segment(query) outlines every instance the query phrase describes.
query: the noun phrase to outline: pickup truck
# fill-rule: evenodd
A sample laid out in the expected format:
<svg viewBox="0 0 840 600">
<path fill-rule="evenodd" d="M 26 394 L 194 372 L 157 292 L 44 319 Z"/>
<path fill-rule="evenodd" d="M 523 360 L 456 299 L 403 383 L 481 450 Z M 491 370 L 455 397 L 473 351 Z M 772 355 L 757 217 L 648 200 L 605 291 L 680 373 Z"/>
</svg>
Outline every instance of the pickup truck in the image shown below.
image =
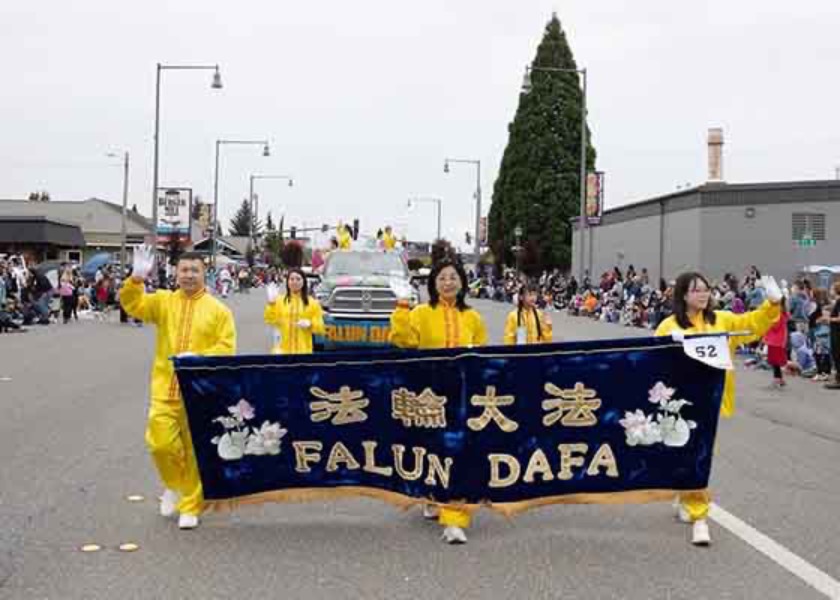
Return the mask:
<svg viewBox="0 0 840 600">
<path fill-rule="evenodd" d="M 320 282 L 313 291 L 324 311 L 325 335 L 315 337 L 315 348 L 321 350 L 343 349 L 357 347 L 384 347 L 390 345 L 390 316 L 396 305 L 396 296 L 392 289 L 392 281 L 397 280 L 409 285 L 411 280 L 407 264 L 400 253 L 377 250 L 366 250 L 333 251 L 326 260 Z M 411 302 L 415 305 L 419 300 L 419 296 L 414 290 Z"/>
</svg>

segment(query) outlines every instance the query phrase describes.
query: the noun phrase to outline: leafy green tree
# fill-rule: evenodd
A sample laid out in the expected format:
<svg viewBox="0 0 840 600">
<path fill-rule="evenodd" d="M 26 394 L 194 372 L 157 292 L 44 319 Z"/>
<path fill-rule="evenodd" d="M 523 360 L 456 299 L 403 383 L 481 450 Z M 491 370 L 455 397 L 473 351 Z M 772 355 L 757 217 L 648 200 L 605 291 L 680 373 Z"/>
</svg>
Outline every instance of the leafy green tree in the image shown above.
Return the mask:
<svg viewBox="0 0 840 600">
<path fill-rule="evenodd" d="M 494 187 L 489 216 L 489 243 L 498 264 L 513 266 L 516 258 L 512 249 L 516 244 L 515 227 L 522 228 L 521 244 L 528 249 L 527 270 L 537 273 L 545 269 L 570 267 L 572 230 L 570 220 L 579 214 L 580 190 L 580 139 L 582 112 L 582 92 L 580 76 L 574 71 L 578 68 L 559 20 L 555 13 L 546 26 L 544 35 L 531 66 L 531 85 L 529 90 L 522 89 L 515 117 L 509 127 L 509 138 Z M 594 170 L 596 154 L 587 132 L 587 171 Z M 545 72 L 539 68 L 567 69 L 571 72 Z"/>
<path fill-rule="evenodd" d="M 252 212 L 250 202 L 245 198 L 231 221 L 230 229 L 230 235 L 235 236 L 247 236 L 251 234 L 251 230 Z"/>
</svg>

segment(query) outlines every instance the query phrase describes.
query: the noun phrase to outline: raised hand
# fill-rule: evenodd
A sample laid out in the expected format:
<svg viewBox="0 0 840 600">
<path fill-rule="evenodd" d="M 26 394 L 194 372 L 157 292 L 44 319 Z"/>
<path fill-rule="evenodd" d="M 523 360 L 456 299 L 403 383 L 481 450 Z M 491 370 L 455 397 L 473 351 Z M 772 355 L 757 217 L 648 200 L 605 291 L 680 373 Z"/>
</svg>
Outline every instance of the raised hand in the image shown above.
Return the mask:
<svg viewBox="0 0 840 600">
<path fill-rule="evenodd" d="M 153 269 L 155 260 L 155 253 L 153 248 L 147 245 L 143 245 L 135 248 L 133 255 L 133 262 L 132 277 L 141 280 L 146 279 Z"/>
</svg>

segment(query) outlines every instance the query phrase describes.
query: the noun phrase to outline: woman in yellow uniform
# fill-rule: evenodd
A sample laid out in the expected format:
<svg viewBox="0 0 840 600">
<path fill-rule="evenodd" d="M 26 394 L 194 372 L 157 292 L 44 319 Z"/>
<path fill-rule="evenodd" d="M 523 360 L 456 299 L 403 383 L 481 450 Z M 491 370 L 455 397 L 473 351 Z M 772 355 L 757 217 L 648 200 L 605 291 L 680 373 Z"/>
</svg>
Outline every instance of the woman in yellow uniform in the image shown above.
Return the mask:
<svg viewBox="0 0 840 600">
<path fill-rule="evenodd" d="M 393 233 L 392 228 L 389 224 L 385 228 L 382 240 L 383 245 L 384 249 L 389 251 L 396 249 L 396 237 Z"/>
<path fill-rule="evenodd" d="M 687 334 L 749 332 L 746 337 L 729 337 L 730 350 L 734 353 L 737 346 L 763 336 L 780 317 L 781 290 L 772 277 L 762 277 L 767 299 L 758 309 L 744 314 L 737 314 L 727 311 L 714 311 L 710 301 L 710 284 L 704 276 L 695 272 L 680 274 L 676 281 L 673 295 L 674 313 L 660 324 L 656 331 L 657 336 L 672 335 L 676 333 L 677 337 Z M 680 494 L 678 506 L 678 517 L 682 522 L 692 523 L 692 543 L 696 545 L 708 545 L 711 540 L 706 520 L 711 499 L 708 491 Z M 734 371 L 727 371 L 721 407 L 721 416 L 730 417 L 734 414 L 734 394 L 735 390 Z"/>
<path fill-rule="evenodd" d="M 552 339 L 552 322 L 548 315 L 537 309 L 536 305 L 539 289 L 534 283 L 527 283 L 520 288 L 518 296 L 518 307 L 509 313 L 506 320 L 504 334 L 504 345 L 518 345 L 538 343 L 550 343 Z"/>
<path fill-rule="evenodd" d="M 264 312 L 265 323 L 276 328 L 280 335 L 280 340 L 270 351 L 274 354 L 311 354 L 313 350 L 313 335 L 323 334 L 325 330 L 322 308 L 317 300 L 308 296 L 305 274 L 299 268 L 291 268 L 286 274 L 286 294 L 281 298 L 277 285 L 273 283 L 266 286 L 267 302 Z"/>
<path fill-rule="evenodd" d="M 417 306 L 410 311 L 406 291 L 397 290 L 398 300 L 397 307 L 391 317 L 391 343 L 402 348 L 434 349 L 483 346 L 488 342 L 487 332 L 480 314 L 466 304 L 467 276 L 460 262 L 445 258 L 434 265 L 428 279 L 429 302 Z M 470 515 L 467 511 L 444 507 L 437 513 L 429 506 L 423 508 L 426 518 L 438 518 L 440 524 L 444 527 L 443 538 L 447 543 L 466 543 L 467 539 L 464 530 L 470 524 Z"/>
<path fill-rule="evenodd" d="M 337 235 L 338 247 L 341 250 L 348 250 L 351 248 L 352 238 L 352 233 L 348 225 L 346 225 L 340 222 L 337 228 L 336 235 Z"/>
</svg>

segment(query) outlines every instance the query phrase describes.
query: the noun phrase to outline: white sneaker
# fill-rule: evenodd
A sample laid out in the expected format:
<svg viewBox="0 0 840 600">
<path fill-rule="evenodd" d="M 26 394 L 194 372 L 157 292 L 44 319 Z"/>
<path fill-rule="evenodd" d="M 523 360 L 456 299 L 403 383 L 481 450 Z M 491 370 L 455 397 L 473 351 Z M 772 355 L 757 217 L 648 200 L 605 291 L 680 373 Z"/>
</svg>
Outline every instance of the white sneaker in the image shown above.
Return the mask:
<svg viewBox="0 0 840 600">
<path fill-rule="evenodd" d="M 165 489 L 160 499 L 159 509 L 160 511 L 160 515 L 167 518 L 174 516 L 177 512 L 177 506 L 179 499 L 178 493 L 169 489 Z"/>
<path fill-rule="evenodd" d="M 463 544 L 467 543 L 467 538 L 463 529 L 456 526 L 448 526 L 443 530 L 442 539 L 449 544 Z"/>
<path fill-rule="evenodd" d="M 424 519 L 431 520 L 437 520 L 439 516 L 439 510 L 437 506 L 429 504 L 424 504 L 422 508 L 422 515 Z"/>
<path fill-rule="evenodd" d="M 691 544 L 698 546 L 706 546 L 710 545 L 711 541 L 709 529 L 706 519 L 701 519 L 693 522 L 692 533 L 692 537 Z"/>
<path fill-rule="evenodd" d="M 199 518 L 195 515 L 185 514 L 181 514 L 178 523 L 179 529 L 184 530 L 194 529 L 198 527 L 199 523 Z"/>
</svg>

